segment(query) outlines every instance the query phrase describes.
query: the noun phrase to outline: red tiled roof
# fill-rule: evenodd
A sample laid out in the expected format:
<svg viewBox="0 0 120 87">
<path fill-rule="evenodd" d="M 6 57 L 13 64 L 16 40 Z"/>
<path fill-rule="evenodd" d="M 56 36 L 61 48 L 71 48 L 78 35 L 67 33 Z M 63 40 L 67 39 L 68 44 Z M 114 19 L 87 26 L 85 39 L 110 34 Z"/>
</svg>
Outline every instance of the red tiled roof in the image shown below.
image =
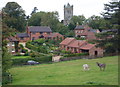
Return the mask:
<svg viewBox="0 0 120 87">
<path fill-rule="evenodd" d="M 10 42 L 17 41 L 19 40 L 14 37 L 9 37 L 5 39 L 8 41 L 12 41 Z"/>
<path fill-rule="evenodd" d="M 62 37 L 62 35 L 58 33 L 53 33 L 49 34 L 43 34 L 44 37 L 55 37 L 59 36 Z"/>
<path fill-rule="evenodd" d="M 79 47 L 85 44 L 86 42 L 87 41 L 80 40 L 76 40 L 72 42 L 67 46 L 72 47 Z"/>
<path fill-rule="evenodd" d="M 60 43 L 60 44 L 65 45 L 70 45 L 68 44 L 75 40 L 74 38 L 73 38 L 67 38 Z"/>
<path fill-rule="evenodd" d="M 50 37 L 54 37 L 61 36 L 62 38 L 62 35 L 58 33 L 52 33 L 48 36 Z"/>
<path fill-rule="evenodd" d="M 94 44 L 89 44 L 85 45 L 79 48 L 82 49 L 88 50 L 94 47 L 96 45 Z"/>
</svg>

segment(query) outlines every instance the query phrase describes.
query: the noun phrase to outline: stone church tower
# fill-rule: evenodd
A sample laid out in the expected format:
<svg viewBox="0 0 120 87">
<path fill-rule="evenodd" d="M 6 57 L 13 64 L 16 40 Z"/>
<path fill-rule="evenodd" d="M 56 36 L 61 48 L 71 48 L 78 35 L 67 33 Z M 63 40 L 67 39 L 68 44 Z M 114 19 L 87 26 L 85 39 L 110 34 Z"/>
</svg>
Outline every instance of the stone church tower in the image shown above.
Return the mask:
<svg viewBox="0 0 120 87">
<path fill-rule="evenodd" d="M 72 19 L 73 13 L 73 5 L 70 6 L 69 2 L 67 5 L 64 5 L 64 25 L 68 25 L 70 22 L 71 17 Z"/>
</svg>

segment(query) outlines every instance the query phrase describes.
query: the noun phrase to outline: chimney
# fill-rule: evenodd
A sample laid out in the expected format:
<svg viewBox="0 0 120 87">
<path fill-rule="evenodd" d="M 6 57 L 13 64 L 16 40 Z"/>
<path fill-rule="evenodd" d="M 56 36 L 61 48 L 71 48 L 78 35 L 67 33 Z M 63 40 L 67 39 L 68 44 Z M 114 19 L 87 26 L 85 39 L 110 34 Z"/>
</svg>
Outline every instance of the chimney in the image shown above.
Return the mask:
<svg viewBox="0 0 120 87">
<path fill-rule="evenodd" d="M 27 21 L 26 30 L 27 35 L 28 33 L 28 23 Z"/>
</svg>

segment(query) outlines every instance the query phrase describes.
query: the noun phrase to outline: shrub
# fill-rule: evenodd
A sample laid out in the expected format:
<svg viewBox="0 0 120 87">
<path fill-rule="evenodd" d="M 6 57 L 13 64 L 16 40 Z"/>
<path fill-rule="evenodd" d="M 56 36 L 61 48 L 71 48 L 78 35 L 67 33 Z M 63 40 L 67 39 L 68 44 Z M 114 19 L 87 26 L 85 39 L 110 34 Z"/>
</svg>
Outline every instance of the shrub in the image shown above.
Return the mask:
<svg viewBox="0 0 120 87">
<path fill-rule="evenodd" d="M 39 55 L 39 56 L 27 58 L 22 58 L 12 59 L 13 63 L 13 65 L 22 65 L 27 64 L 28 59 L 29 60 L 33 60 L 36 61 L 40 63 L 45 63 L 53 61 L 52 60 L 52 56 L 43 56 Z"/>
<path fill-rule="evenodd" d="M 62 49 L 61 53 L 68 54 L 70 54 L 72 52 L 63 50 Z"/>
<path fill-rule="evenodd" d="M 88 55 L 88 53 L 75 53 L 73 54 L 66 54 L 62 56 L 66 57 L 70 57 L 77 56 L 81 56 Z"/>
<path fill-rule="evenodd" d="M 26 47 L 32 50 L 37 51 L 38 49 L 39 48 L 35 46 L 30 44 L 30 43 L 27 42 L 26 45 Z"/>
<path fill-rule="evenodd" d="M 34 58 L 34 60 L 40 63 L 43 63 L 52 62 L 52 56 L 41 56 L 43 57 L 38 57 Z"/>
<path fill-rule="evenodd" d="M 32 60 L 34 58 L 18 58 L 16 59 L 12 59 L 13 63 L 13 65 L 22 65 L 26 64 L 28 60 Z"/>
</svg>

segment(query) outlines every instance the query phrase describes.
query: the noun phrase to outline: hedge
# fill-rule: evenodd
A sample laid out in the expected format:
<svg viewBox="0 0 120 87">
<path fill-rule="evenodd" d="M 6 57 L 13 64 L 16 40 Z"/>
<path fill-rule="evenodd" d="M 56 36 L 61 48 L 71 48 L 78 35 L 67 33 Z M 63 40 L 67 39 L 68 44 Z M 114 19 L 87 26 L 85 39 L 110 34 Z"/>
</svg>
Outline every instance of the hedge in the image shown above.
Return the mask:
<svg viewBox="0 0 120 87">
<path fill-rule="evenodd" d="M 12 59 L 13 63 L 13 65 L 23 65 L 27 64 L 28 59 L 29 60 L 33 60 L 36 61 L 40 63 L 43 63 L 52 62 L 52 56 L 43 56 L 41 57 L 29 58 L 22 58 L 16 59 Z"/>
<path fill-rule="evenodd" d="M 88 55 L 88 53 L 76 53 L 72 54 L 66 54 L 62 56 L 64 57 L 70 57 L 79 56 Z"/>
</svg>

